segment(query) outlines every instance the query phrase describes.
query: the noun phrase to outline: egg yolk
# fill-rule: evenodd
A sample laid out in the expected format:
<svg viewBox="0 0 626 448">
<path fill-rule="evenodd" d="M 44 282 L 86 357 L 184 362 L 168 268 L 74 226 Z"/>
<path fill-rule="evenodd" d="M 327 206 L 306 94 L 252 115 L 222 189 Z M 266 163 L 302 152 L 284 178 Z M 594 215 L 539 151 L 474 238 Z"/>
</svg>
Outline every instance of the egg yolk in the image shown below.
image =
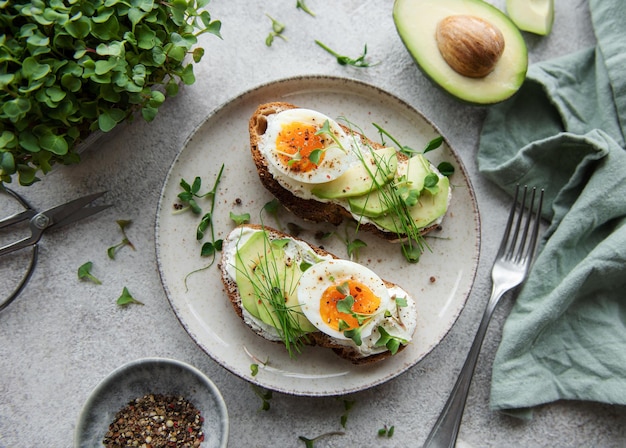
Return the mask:
<svg viewBox="0 0 626 448">
<path fill-rule="evenodd" d="M 316 150 L 322 150 L 326 148 L 326 137 L 316 134 L 318 128 L 314 125 L 300 122 L 292 122 L 283 125 L 276 139 L 276 148 L 280 161 L 291 170 L 295 172 L 309 172 L 316 169 L 319 164 L 323 161 L 324 155 L 324 150 L 319 155 L 319 159 L 315 161 L 310 160 L 311 153 Z"/>
<path fill-rule="evenodd" d="M 341 330 L 350 330 L 359 327 L 359 323 L 356 317 L 350 314 L 341 312 L 337 309 L 337 303 L 346 298 L 346 294 L 339 291 L 338 287 L 345 282 L 328 287 L 324 292 L 320 301 L 320 314 L 323 321 L 330 327 L 339 331 L 339 321 L 343 320 L 348 327 Z M 355 313 L 362 315 L 369 315 L 375 313 L 380 306 L 381 301 L 379 297 L 375 295 L 371 289 L 363 283 L 353 280 L 348 280 L 350 294 L 354 299 L 354 303 L 351 309 Z"/>
</svg>

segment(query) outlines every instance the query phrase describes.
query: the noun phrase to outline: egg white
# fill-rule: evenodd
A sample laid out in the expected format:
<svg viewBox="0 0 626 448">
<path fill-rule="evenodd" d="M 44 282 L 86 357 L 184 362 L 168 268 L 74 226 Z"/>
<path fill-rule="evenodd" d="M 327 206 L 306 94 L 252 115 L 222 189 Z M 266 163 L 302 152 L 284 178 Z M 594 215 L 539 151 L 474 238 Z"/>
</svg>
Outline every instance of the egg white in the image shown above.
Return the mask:
<svg viewBox="0 0 626 448">
<path fill-rule="evenodd" d="M 289 109 L 269 116 L 267 128 L 259 143 L 259 150 L 268 161 L 282 174 L 293 180 L 309 184 L 317 184 L 331 181 L 339 177 L 351 166 L 359 162 L 352 150 L 352 141 L 335 120 L 319 112 L 308 109 L 296 108 L 298 109 Z M 319 130 L 327 120 L 331 130 L 341 144 L 330 141 L 324 152 L 324 157 L 320 164 L 314 169 L 306 172 L 301 172 L 291 169 L 282 159 L 276 149 L 276 141 L 279 134 L 285 125 L 295 122 L 303 123 L 315 126 Z"/>
<path fill-rule="evenodd" d="M 297 289 L 297 296 L 303 312 L 308 320 L 319 330 L 334 338 L 342 340 L 350 340 L 342 331 L 336 330 L 323 321 L 320 311 L 320 303 L 323 293 L 330 287 L 351 279 L 362 283 L 369 287 L 376 296 L 380 298 L 380 306 L 374 315 L 361 326 L 361 338 L 368 337 L 384 317 L 384 312 L 388 310 L 391 302 L 389 292 L 384 282 L 371 270 L 354 262 L 346 260 L 338 260 L 334 259 L 315 264 L 305 271 L 300 279 Z"/>
</svg>

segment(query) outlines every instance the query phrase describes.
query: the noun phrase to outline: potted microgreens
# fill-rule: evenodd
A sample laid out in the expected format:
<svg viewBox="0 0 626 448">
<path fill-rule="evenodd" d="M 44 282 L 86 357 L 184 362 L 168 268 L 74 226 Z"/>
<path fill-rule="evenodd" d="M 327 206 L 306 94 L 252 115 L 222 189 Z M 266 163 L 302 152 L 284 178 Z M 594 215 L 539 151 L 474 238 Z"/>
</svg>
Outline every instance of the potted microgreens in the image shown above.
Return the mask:
<svg viewBox="0 0 626 448">
<path fill-rule="evenodd" d="M 37 173 L 47 174 L 55 164 L 69 165 L 79 162 L 78 146 L 94 133 L 107 132 L 123 121 L 140 113 L 147 122 L 153 120 L 165 98 L 177 94 L 180 83 L 189 85 L 195 82 L 193 64 L 199 62 L 205 49 L 196 46 L 199 34 L 210 33 L 220 37 L 220 22 L 212 19 L 205 7 L 210 0 L 32 0 L 0 0 L 0 153 L 0 189 L 16 177 L 21 185 L 30 185 L 38 180 Z"/>
</svg>

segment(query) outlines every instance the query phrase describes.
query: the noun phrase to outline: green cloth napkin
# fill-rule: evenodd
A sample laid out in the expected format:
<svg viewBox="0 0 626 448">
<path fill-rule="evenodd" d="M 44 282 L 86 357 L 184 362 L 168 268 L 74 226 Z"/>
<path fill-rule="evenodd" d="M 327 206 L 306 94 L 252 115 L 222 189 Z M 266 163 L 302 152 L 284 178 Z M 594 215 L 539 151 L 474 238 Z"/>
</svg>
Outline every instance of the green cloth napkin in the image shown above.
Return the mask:
<svg viewBox="0 0 626 448">
<path fill-rule="evenodd" d="M 491 403 L 493 409 L 507 411 L 523 418 L 530 418 L 532 406 L 563 399 L 586 400 L 626 405 L 626 147 L 624 138 L 626 126 L 626 2 L 622 0 L 590 0 L 591 17 L 597 40 L 596 47 L 559 58 L 531 65 L 526 82 L 515 97 L 490 109 L 482 130 L 478 155 L 479 171 L 507 191 L 512 192 L 517 184 L 544 187 L 547 192 L 543 214 L 551 223 L 540 244 L 540 251 L 527 281 L 521 289 L 503 329 L 502 339 L 493 364 Z"/>
</svg>

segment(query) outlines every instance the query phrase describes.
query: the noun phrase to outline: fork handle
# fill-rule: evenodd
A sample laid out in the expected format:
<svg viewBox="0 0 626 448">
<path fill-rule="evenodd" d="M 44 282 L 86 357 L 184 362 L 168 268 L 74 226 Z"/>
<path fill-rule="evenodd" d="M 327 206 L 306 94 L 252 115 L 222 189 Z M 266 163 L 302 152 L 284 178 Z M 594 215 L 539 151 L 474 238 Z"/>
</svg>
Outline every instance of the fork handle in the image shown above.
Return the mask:
<svg viewBox="0 0 626 448">
<path fill-rule="evenodd" d="M 465 405 L 475 368 L 486 332 L 490 321 L 497 304 L 508 288 L 503 288 L 493 285 L 491 296 L 486 307 L 470 350 L 451 393 L 425 443 L 422 448 L 454 448 L 460 427 Z"/>
</svg>

